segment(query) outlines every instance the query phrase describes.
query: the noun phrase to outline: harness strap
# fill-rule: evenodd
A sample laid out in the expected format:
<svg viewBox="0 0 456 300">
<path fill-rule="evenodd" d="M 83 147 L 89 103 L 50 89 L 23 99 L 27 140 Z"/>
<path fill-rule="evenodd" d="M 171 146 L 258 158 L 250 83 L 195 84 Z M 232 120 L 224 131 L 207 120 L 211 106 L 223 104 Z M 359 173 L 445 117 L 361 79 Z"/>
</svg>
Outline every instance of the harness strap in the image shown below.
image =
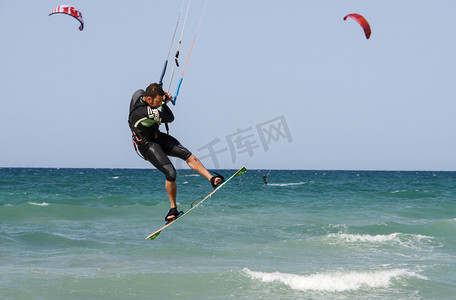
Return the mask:
<svg viewBox="0 0 456 300">
<path fill-rule="evenodd" d="M 148 160 L 143 156 L 142 156 L 138 150 L 136 140 L 137 142 L 138 137 L 137 137 L 135 132 L 133 132 L 132 139 L 133 144 L 135 151 L 139 157 L 140 157 L 145 160 Z"/>
</svg>

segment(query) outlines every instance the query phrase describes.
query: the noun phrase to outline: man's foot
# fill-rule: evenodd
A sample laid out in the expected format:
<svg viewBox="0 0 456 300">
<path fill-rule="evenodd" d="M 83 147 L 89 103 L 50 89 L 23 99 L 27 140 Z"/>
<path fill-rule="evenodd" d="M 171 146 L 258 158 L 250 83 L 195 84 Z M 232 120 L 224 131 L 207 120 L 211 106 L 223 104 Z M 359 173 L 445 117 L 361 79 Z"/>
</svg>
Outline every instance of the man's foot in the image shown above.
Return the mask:
<svg viewBox="0 0 456 300">
<path fill-rule="evenodd" d="M 165 215 L 165 220 L 167 223 L 167 224 L 175 220 L 183 214 L 183 211 L 178 212 L 177 208 L 171 208 L 168 212 L 166 216 Z"/>
<path fill-rule="evenodd" d="M 221 183 L 223 183 L 225 179 L 224 178 L 224 177 L 216 172 L 213 172 L 218 176 L 213 176 L 210 181 L 212 186 L 214 189 L 218 187 Z"/>
</svg>

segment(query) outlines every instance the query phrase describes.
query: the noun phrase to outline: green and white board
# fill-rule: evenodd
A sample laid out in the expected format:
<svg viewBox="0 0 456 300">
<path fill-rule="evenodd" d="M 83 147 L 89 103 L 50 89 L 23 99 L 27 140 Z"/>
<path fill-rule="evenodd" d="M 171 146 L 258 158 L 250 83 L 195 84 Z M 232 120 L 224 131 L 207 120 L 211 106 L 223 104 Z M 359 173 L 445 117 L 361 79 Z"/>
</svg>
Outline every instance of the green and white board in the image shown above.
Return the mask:
<svg viewBox="0 0 456 300">
<path fill-rule="evenodd" d="M 161 231 L 175 223 L 177 222 L 175 221 L 181 220 L 184 216 L 197 207 L 207 199 L 209 198 L 217 191 L 223 186 L 230 181 L 233 177 L 242 175 L 246 170 L 245 165 L 242 167 L 230 177 L 222 183 L 215 189 L 205 197 L 190 208 L 186 211 L 178 218 L 168 223 L 154 232 L 147 236 L 145 239 L 149 239 L 154 240 L 161 232 Z"/>
</svg>

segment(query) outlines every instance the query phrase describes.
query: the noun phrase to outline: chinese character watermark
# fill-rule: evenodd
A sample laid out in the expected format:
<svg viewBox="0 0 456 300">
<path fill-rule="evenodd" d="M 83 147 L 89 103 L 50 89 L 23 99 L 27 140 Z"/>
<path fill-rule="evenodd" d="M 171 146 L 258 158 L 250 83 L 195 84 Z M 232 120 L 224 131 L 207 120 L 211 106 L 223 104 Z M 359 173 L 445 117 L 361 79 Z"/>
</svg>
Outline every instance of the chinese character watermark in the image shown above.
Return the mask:
<svg viewBox="0 0 456 300">
<path fill-rule="evenodd" d="M 217 170 L 220 166 L 218 156 L 226 152 L 230 153 L 232 164 L 237 161 L 238 156 L 247 154 L 250 158 L 254 155 L 255 151 L 259 151 L 262 149 L 265 153 L 269 150 L 272 143 L 278 142 L 282 139 L 290 143 L 293 141 L 289 128 L 284 115 L 276 118 L 266 121 L 256 125 L 241 129 L 242 128 L 237 128 L 233 133 L 229 134 L 225 137 L 226 145 L 220 138 L 215 138 L 206 144 L 198 148 L 198 152 L 194 154 L 202 161 L 210 159 Z M 176 168 L 182 168 L 182 160 L 176 160 Z"/>
</svg>

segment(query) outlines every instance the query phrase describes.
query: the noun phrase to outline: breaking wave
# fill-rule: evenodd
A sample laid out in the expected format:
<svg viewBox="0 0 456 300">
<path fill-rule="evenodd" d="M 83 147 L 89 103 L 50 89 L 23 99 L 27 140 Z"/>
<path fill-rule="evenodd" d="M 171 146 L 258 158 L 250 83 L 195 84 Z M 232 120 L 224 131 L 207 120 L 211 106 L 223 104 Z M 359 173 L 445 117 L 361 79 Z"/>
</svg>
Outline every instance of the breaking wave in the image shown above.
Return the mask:
<svg viewBox="0 0 456 300">
<path fill-rule="evenodd" d="M 308 290 L 316 291 L 335 292 L 352 291 L 364 288 L 382 288 L 390 286 L 397 279 L 417 278 L 427 280 L 428 278 L 411 271 L 404 269 L 398 269 L 374 271 L 370 272 L 356 271 L 342 271 L 326 273 L 319 273 L 307 275 L 299 275 L 276 272 L 269 273 L 263 272 L 252 271 L 246 268 L 242 271 L 254 280 L 259 280 L 267 283 L 278 282 L 286 285 L 293 289 L 305 291 Z"/>
</svg>

